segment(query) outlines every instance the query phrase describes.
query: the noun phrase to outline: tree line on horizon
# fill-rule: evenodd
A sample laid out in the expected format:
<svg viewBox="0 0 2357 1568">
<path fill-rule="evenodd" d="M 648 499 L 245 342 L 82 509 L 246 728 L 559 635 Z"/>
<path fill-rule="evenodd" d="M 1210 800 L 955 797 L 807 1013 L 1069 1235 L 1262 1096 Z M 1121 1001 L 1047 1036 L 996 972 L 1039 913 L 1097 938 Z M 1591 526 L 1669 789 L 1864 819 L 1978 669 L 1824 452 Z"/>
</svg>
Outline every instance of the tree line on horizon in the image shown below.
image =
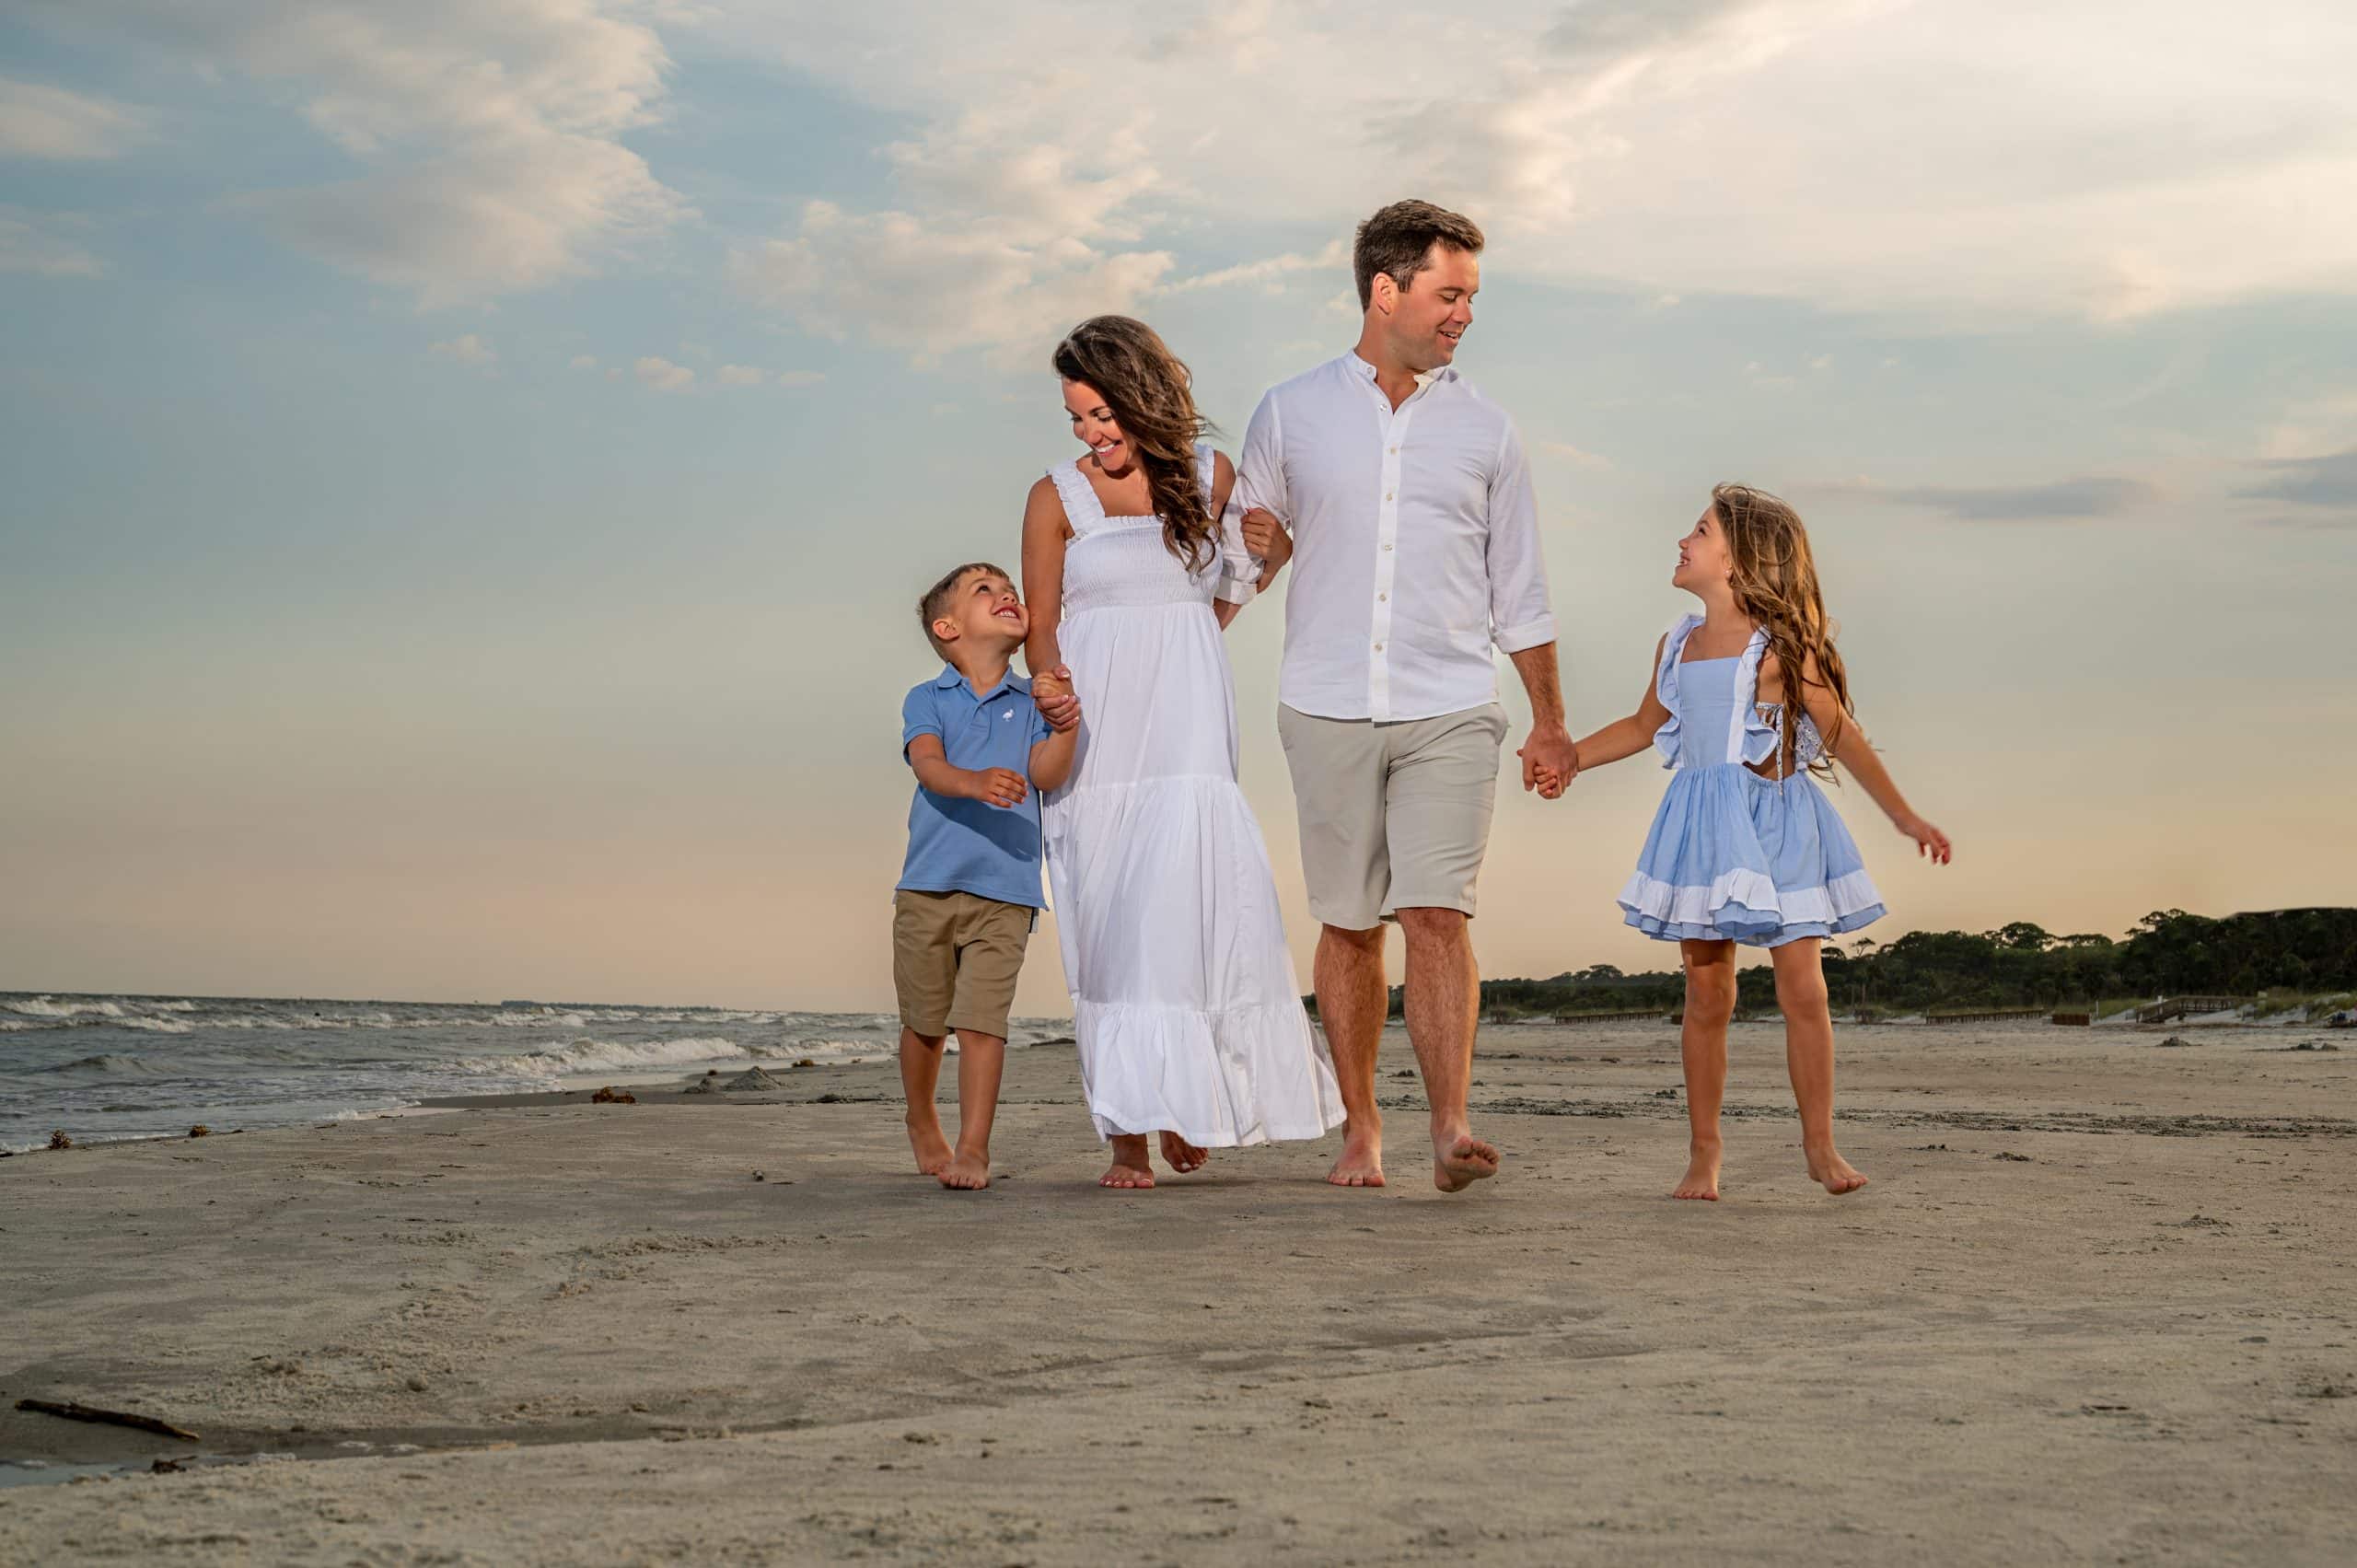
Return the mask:
<svg viewBox="0 0 2357 1568">
<path fill-rule="evenodd" d="M 2196 994 L 2256 995 L 2263 991 L 2322 993 L 2357 990 L 2357 908 L 2321 907 L 2208 917 L 2173 909 L 2147 914 L 2121 940 L 2099 934 L 2055 935 L 2030 922 L 2016 922 L 1989 932 L 1912 932 L 1884 944 L 1863 935 L 1825 946 L 1823 969 L 1836 1008 L 1898 1011 L 2069 1005 L 2118 998 Z M 1534 1015 L 1676 1009 L 1684 1002 L 1684 978 L 1677 970 L 1631 973 L 1604 963 L 1542 980 L 1505 979 L 1481 982 L 1483 1011 Z M 1763 961 L 1738 972 L 1738 1005 L 1747 1010 L 1774 1006 L 1772 970 Z M 1401 992 L 1393 988 L 1392 1013 L 1399 1014 Z"/>
</svg>

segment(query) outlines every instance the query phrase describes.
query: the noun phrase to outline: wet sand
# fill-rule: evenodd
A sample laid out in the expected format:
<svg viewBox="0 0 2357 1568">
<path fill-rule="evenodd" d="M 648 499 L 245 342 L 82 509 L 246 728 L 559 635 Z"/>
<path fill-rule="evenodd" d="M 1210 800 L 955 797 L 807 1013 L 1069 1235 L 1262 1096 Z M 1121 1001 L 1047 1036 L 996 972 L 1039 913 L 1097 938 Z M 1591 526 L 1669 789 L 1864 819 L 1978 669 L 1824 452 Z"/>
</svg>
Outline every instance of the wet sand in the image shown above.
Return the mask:
<svg viewBox="0 0 2357 1568">
<path fill-rule="evenodd" d="M 2169 1562 L 2343 1563 L 2357 1540 L 2356 1052 L 2289 1049 L 2357 1038 L 2294 1028 L 2140 1030 L 1882 1026 L 1842 1031 L 1842 1144 L 1874 1185 L 1836 1201 L 1805 1180 L 1775 1027 L 1737 1027 L 1724 1202 L 1669 1202 L 1685 1148 L 1674 1029 L 1614 1024 L 1485 1028 L 1475 1120 L 1508 1154 L 1506 1175 L 1455 1199 L 1434 1192 L 1405 1040 L 1387 1040 L 1392 1187 L 1338 1192 L 1316 1180 L 1339 1144 L 1218 1153 L 1208 1171 L 1141 1194 L 1101 1193 L 1068 1047 L 1012 1054 L 991 1191 L 950 1195 L 910 1169 L 889 1064 L 800 1069 L 772 1095 L 524 1096 L 442 1114 L 0 1159 L 0 1460 L 143 1467 L 78 1484 L 0 1486 L 0 1561 L 1177 1562 Z M 194 1429 L 196 1445 L 15 1411 L 24 1396 L 141 1411 Z M 296 1456 L 146 1474 L 153 1457 Z"/>
</svg>

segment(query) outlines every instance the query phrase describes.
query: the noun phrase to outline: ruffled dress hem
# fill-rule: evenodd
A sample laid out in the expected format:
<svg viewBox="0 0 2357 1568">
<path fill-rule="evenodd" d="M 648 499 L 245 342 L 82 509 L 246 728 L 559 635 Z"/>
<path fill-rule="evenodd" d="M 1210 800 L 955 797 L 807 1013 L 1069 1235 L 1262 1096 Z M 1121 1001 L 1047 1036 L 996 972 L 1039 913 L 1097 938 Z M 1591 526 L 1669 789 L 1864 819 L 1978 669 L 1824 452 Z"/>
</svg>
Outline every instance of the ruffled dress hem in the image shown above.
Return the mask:
<svg viewBox="0 0 2357 1568">
<path fill-rule="evenodd" d="M 1096 1002 L 1074 997 L 1075 1035 L 1096 1047 L 1082 1052 L 1085 1095 L 1099 1138 L 1169 1131 L 1203 1148 L 1224 1148 L 1319 1138 L 1344 1122 L 1338 1087 L 1317 1044 L 1299 1000 L 1210 1011 L 1177 1005 Z"/>
</svg>

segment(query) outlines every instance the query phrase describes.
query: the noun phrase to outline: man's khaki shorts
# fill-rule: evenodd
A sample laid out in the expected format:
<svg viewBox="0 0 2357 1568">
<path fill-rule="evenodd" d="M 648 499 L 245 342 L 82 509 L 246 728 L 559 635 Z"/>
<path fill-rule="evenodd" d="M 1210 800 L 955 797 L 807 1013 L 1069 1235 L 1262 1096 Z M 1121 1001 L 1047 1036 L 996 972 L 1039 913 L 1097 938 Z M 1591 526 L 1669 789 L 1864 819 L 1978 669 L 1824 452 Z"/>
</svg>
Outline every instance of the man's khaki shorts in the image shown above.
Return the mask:
<svg viewBox="0 0 2357 1568">
<path fill-rule="evenodd" d="M 1303 864 L 1312 915 L 1323 924 L 1352 930 L 1370 930 L 1405 908 L 1439 908 L 1475 913 L 1475 888 L 1489 838 L 1506 714 L 1495 703 L 1433 718 L 1387 723 L 1324 718 L 1279 705 L 1279 728 L 1295 793 Z"/>
<path fill-rule="evenodd" d="M 921 1035 L 935 1039 L 956 1029 L 1005 1039 L 1018 977 L 1036 914 L 1032 909 L 961 891 L 931 892 L 902 889 L 894 893 L 894 975 L 901 1024 Z"/>
</svg>

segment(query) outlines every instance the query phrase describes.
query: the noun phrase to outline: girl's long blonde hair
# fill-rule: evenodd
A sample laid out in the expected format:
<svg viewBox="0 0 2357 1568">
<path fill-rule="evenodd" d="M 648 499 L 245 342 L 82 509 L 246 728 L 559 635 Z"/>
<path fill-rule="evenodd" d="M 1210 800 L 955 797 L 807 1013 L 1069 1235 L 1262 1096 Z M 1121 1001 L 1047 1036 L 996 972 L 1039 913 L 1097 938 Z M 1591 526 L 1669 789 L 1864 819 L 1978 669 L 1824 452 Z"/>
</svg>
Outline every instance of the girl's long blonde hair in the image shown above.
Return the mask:
<svg viewBox="0 0 2357 1568">
<path fill-rule="evenodd" d="M 1811 771 L 1831 778 L 1831 756 L 1845 726 L 1842 719 L 1853 714 L 1845 667 L 1834 643 L 1837 627 L 1825 611 L 1817 571 L 1804 523 L 1794 508 L 1775 495 L 1740 484 L 1722 483 L 1713 488 L 1712 502 L 1726 539 L 1733 566 L 1730 582 L 1737 607 L 1767 632 L 1768 650 L 1776 656 L 1783 678 L 1779 775 L 1797 754 L 1796 738 L 1805 682 L 1830 690 L 1839 711 L 1833 732 L 1823 736 L 1824 753 L 1811 763 Z M 1806 675 L 1814 660 L 1815 680 Z"/>
</svg>

